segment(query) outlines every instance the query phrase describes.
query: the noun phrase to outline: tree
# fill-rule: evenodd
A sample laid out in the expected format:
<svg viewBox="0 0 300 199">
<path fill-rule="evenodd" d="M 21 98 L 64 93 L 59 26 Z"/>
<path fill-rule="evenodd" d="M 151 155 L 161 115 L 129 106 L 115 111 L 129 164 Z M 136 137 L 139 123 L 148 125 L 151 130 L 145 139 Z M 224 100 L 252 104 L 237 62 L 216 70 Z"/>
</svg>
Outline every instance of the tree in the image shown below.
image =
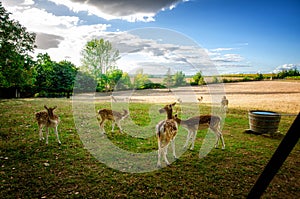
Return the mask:
<svg viewBox="0 0 300 199">
<path fill-rule="evenodd" d="M 123 71 L 119 69 L 115 69 L 117 70 L 113 70 L 108 73 L 109 89 L 111 90 L 115 89 L 114 88 L 118 83 L 122 77 Z"/>
<path fill-rule="evenodd" d="M 17 21 L 9 19 L 10 13 L 6 11 L 1 2 L 0 3 L 0 66 L 0 88 L 11 88 L 16 89 L 16 94 L 20 90 L 24 89 L 25 87 L 32 86 L 34 81 L 34 77 L 33 62 L 32 57 L 28 54 L 33 51 L 35 47 L 34 43 L 35 41 L 35 34 L 27 32 L 25 27 L 24 27 Z"/>
<path fill-rule="evenodd" d="M 107 91 L 109 87 L 108 84 L 109 84 L 108 77 L 108 73 L 113 70 L 116 69 L 116 62 L 119 58 L 120 60 L 119 51 L 113 48 L 111 43 L 108 41 L 103 40 L 105 39 L 91 39 L 93 40 L 87 42 L 84 48 L 81 52 L 82 58 L 81 60 L 82 64 L 82 69 L 83 71 L 91 73 L 94 78 L 98 83 L 97 87 L 97 91 L 101 91 L 104 89 L 103 88 Z"/>
<path fill-rule="evenodd" d="M 254 79 L 259 81 L 264 79 L 264 78 L 263 74 L 259 73 L 257 73 L 255 77 L 254 78 Z"/>
<path fill-rule="evenodd" d="M 36 80 L 36 90 L 42 95 L 46 95 L 50 93 L 57 93 L 58 95 L 65 94 L 69 97 L 73 89 L 75 78 L 78 70 L 75 65 L 70 62 L 65 60 L 58 63 L 51 60 L 50 56 L 46 53 L 47 54 L 38 54 L 36 64 L 36 68 L 37 73 Z"/>
<path fill-rule="evenodd" d="M 185 76 L 185 74 L 181 71 L 179 71 L 175 73 L 174 78 L 174 86 L 182 86 L 186 85 Z"/>
<path fill-rule="evenodd" d="M 141 69 L 140 71 L 139 69 L 134 77 L 133 87 L 137 89 L 144 89 L 144 87 L 147 83 L 148 84 L 152 82 L 149 80 L 147 75 L 143 74 L 143 70 Z"/>
<path fill-rule="evenodd" d="M 125 71 L 122 75 L 122 76 L 118 82 L 116 86 L 117 89 L 128 89 L 132 87 L 132 86 L 129 74 L 126 72 Z"/>
<path fill-rule="evenodd" d="M 93 77 L 92 77 L 90 73 L 79 71 L 78 71 L 75 79 L 74 90 L 73 88 L 74 93 L 82 93 L 91 92 L 95 92 L 97 84 L 97 83 Z"/>
<path fill-rule="evenodd" d="M 72 93 L 74 85 L 75 78 L 78 69 L 75 66 L 75 65 L 68 61 L 65 60 L 58 63 L 54 63 L 52 72 L 50 77 L 51 79 L 51 88 L 55 88 L 52 90 L 55 92 L 62 93 L 66 93 L 68 99 L 70 97 L 70 93 Z"/>
<path fill-rule="evenodd" d="M 169 67 L 166 74 L 166 76 L 163 80 L 163 81 L 165 85 L 168 89 L 169 92 L 171 92 L 171 89 L 170 88 L 174 85 L 174 81 L 171 73 L 171 69 Z"/>
<path fill-rule="evenodd" d="M 213 76 L 212 81 L 212 83 L 219 83 L 220 81 L 217 76 Z"/>
<path fill-rule="evenodd" d="M 47 53 L 43 54 L 39 53 L 37 56 L 37 59 L 35 69 L 37 73 L 36 78 L 36 91 L 40 93 L 45 93 L 50 92 L 50 90 L 52 82 L 50 74 L 52 73 L 53 69 L 54 62 L 52 61 L 50 57 Z"/>
<path fill-rule="evenodd" d="M 196 73 L 193 77 L 194 83 L 197 85 L 204 85 L 205 83 L 203 75 L 202 77 L 202 72 L 200 71 Z"/>
<path fill-rule="evenodd" d="M 276 78 L 281 79 L 285 78 L 285 77 L 300 76 L 300 72 L 296 69 L 298 68 L 291 68 L 293 69 L 283 70 L 277 74 Z"/>
<path fill-rule="evenodd" d="M 84 48 L 81 52 L 82 57 L 81 62 L 82 62 L 83 70 L 91 72 L 91 73 L 96 79 L 99 75 L 103 74 L 107 75 L 109 71 L 114 70 L 115 68 L 116 61 L 120 58 L 119 55 L 119 51 L 113 48 L 111 43 L 108 41 L 103 40 L 105 39 L 91 39 L 93 40 L 87 42 Z"/>
</svg>

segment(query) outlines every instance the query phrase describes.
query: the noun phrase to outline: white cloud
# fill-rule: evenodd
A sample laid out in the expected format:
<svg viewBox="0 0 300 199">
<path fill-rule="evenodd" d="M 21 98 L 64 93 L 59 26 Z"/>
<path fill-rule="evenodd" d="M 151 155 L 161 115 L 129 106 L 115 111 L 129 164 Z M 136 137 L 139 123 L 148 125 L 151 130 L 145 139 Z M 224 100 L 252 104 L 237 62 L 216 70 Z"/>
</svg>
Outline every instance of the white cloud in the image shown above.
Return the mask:
<svg viewBox="0 0 300 199">
<path fill-rule="evenodd" d="M 53 61 L 60 61 L 68 57 L 74 64 L 79 65 L 80 63 L 80 52 L 86 42 L 92 38 L 100 35 L 111 26 L 108 24 L 80 25 L 80 19 L 75 16 L 57 16 L 53 14 L 46 11 L 46 10 L 28 6 L 19 6 L 24 4 L 28 5 L 33 2 L 27 1 L 15 0 L 13 1 L 9 1 L 9 4 L 5 8 L 12 13 L 9 18 L 19 21 L 22 25 L 26 27 L 28 31 L 37 33 L 36 43 L 38 47 L 35 51 L 35 53 L 48 53 Z"/>
<path fill-rule="evenodd" d="M 74 12 L 85 11 L 105 19 L 108 20 L 116 19 L 120 19 L 125 20 L 131 22 L 141 21 L 146 22 L 154 21 L 154 16 L 160 11 L 167 9 L 174 9 L 179 2 L 185 2 L 187 1 L 173 0 L 167 0 L 155 1 L 149 0 L 145 1 L 137 0 L 121 0 L 117 1 L 105 0 L 91 0 L 87 1 L 85 0 L 63 0 L 65 1 L 57 0 L 48 0 L 60 5 L 65 5 Z"/>
<path fill-rule="evenodd" d="M 218 52 L 227 51 L 234 50 L 234 48 L 215 48 L 217 49 L 212 49 L 209 51 L 214 52 Z"/>
<path fill-rule="evenodd" d="M 58 29 L 64 29 L 73 27 L 77 25 L 78 25 L 79 19 L 78 17 L 70 16 L 56 16 L 42 9 L 34 8 L 26 9 L 16 8 L 13 12 L 12 18 L 18 20 L 23 26 L 27 27 L 29 31 L 37 32 L 44 31 L 42 32 L 52 33 L 56 31 Z"/>
<path fill-rule="evenodd" d="M 223 55 L 218 55 L 211 58 L 213 60 L 211 61 L 218 62 L 240 62 L 244 60 L 244 59 L 241 55 L 237 54 L 225 54 Z"/>
<path fill-rule="evenodd" d="M 299 71 L 300 65 L 300 64 L 282 64 L 284 65 L 277 66 L 275 70 L 273 70 L 274 73 L 278 73 L 285 70 L 296 69 L 298 69 Z"/>
<path fill-rule="evenodd" d="M 106 32 L 110 24 L 82 25 L 80 18 L 76 16 L 57 16 L 44 9 L 37 8 L 31 0 L 15 0 L 11 1 L 4 1 L 9 3 L 8 10 L 13 13 L 11 17 L 17 20 L 30 31 L 38 33 L 37 38 L 38 48 L 35 53 L 48 53 L 52 60 L 59 61 L 67 59 L 80 67 L 80 53 L 87 41 L 93 38 L 105 38 L 111 41 L 122 54 L 122 58 L 119 62 L 119 66 L 123 69 L 128 71 L 136 67 L 144 67 L 157 73 L 166 73 L 162 68 L 170 68 L 177 70 L 194 73 L 199 70 L 208 75 L 217 73 L 215 66 L 243 66 L 242 62 L 244 59 L 241 55 L 232 53 L 222 53 L 237 49 L 231 48 L 218 48 L 209 50 L 201 48 L 193 42 L 177 32 L 163 29 L 153 30 L 147 29 L 146 31 L 138 30 L 131 32 Z M 64 1 L 50 0 L 60 5 L 63 4 L 75 12 L 86 11 L 108 19 L 118 18 L 130 21 L 147 21 L 154 20 L 155 14 L 163 9 L 171 9 L 180 1 L 174 0 L 154 2 L 148 1 L 142 5 L 145 1 L 120 1 L 114 5 L 109 1 L 100 1 L 101 5 L 93 0 L 83 2 L 80 0 L 68 0 Z M 138 5 L 134 5 L 134 2 Z"/>
<path fill-rule="evenodd" d="M 24 0 L 23 5 L 34 5 L 35 2 L 32 0 Z"/>
<path fill-rule="evenodd" d="M 123 70 L 133 73 L 137 69 L 143 68 L 152 74 L 166 74 L 166 69 L 170 68 L 175 71 L 183 71 L 190 74 L 200 70 L 206 74 L 217 73 L 216 69 L 206 53 L 206 51 L 198 46 L 187 44 L 189 45 L 180 45 L 176 44 L 177 41 L 183 40 L 181 35 L 177 33 L 177 37 L 173 37 L 173 41 L 167 42 L 161 42 L 164 40 L 156 39 L 154 30 L 149 30 L 154 33 L 145 38 L 141 37 L 137 31 L 132 32 L 114 33 L 109 33 L 107 37 L 103 35 L 105 39 L 108 39 L 116 48 L 120 50 L 122 56 L 121 57 L 117 64 Z M 158 29 L 156 34 L 171 35 L 175 33 L 169 30 L 164 30 Z"/>
</svg>

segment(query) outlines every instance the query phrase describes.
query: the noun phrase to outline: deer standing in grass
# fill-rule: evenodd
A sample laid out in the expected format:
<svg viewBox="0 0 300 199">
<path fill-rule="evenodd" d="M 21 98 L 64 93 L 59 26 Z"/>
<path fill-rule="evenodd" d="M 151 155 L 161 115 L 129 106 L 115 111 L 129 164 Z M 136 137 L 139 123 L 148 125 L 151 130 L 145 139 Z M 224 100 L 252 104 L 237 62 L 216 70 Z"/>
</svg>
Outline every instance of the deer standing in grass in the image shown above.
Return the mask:
<svg viewBox="0 0 300 199">
<path fill-rule="evenodd" d="M 172 104 L 166 105 L 158 111 L 160 112 L 158 113 L 162 113 L 166 112 L 167 114 L 167 119 L 165 120 L 160 121 L 156 126 L 156 134 L 158 141 L 158 159 L 157 166 L 161 168 L 161 155 L 163 155 L 163 157 L 167 165 L 170 165 L 169 160 L 168 162 L 167 155 L 168 145 L 171 143 L 174 158 L 177 159 L 175 149 L 175 138 L 177 134 L 178 130 L 178 126 L 172 115 L 173 110 L 173 106 L 175 106 L 176 102 Z"/>
<path fill-rule="evenodd" d="M 203 100 L 203 96 L 201 96 L 198 98 L 197 99 L 200 104 Z"/>
<path fill-rule="evenodd" d="M 229 101 L 228 100 L 225 95 L 224 97 L 223 95 L 223 97 L 221 101 L 221 109 L 223 112 L 227 112 L 228 108 Z"/>
<path fill-rule="evenodd" d="M 215 148 L 219 147 L 218 146 L 219 141 L 221 138 L 222 145 L 222 149 L 225 149 L 225 144 L 223 136 L 221 131 L 220 130 L 221 120 L 219 116 L 209 115 L 204 115 L 192 117 L 186 120 L 179 119 L 177 114 L 175 114 L 174 119 L 178 124 L 185 128 L 188 132 L 187 138 L 184 147 L 185 148 L 187 147 L 190 139 L 192 139 L 192 143 L 190 149 L 193 150 L 194 148 L 194 144 L 197 134 L 197 130 L 205 129 L 208 128 L 212 130 L 215 134 L 216 135 L 216 139 Z"/>
<path fill-rule="evenodd" d="M 112 130 L 113 132 L 116 123 L 122 133 L 123 130 L 120 124 L 121 121 L 129 116 L 129 114 L 127 110 L 122 110 L 125 112 L 121 113 L 117 111 L 114 111 L 110 109 L 100 109 L 99 111 L 98 109 L 98 114 L 100 117 L 101 118 L 100 125 L 101 128 L 103 133 L 106 133 L 104 128 L 104 124 L 106 120 L 109 120 L 113 122 L 112 125 Z"/>
<path fill-rule="evenodd" d="M 45 104 L 44 108 L 48 111 L 42 111 L 35 113 L 35 116 L 38 123 L 39 133 L 39 140 L 40 140 L 44 139 L 43 134 L 43 130 L 42 132 L 44 125 L 46 128 L 46 144 L 48 144 L 48 140 L 49 128 L 54 128 L 54 129 L 58 143 L 61 144 L 61 141 L 60 141 L 57 128 L 60 121 L 58 116 L 54 114 L 54 110 L 58 107 L 56 106 L 52 107 L 54 108 L 48 108 Z"/>
</svg>

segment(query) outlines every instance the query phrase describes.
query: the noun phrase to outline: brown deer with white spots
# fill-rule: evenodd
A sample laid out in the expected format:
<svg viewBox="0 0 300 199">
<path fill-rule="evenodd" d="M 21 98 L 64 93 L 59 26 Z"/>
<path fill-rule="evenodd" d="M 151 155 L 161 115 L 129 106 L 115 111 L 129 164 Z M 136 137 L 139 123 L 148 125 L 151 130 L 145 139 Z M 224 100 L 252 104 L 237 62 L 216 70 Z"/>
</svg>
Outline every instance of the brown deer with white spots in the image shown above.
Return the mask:
<svg viewBox="0 0 300 199">
<path fill-rule="evenodd" d="M 190 139 L 192 139 L 192 144 L 190 148 L 192 151 L 194 147 L 194 143 L 197 135 L 197 131 L 203 129 L 209 128 L 210 129 L 214 132 L 216 136 L 216 140 L 215 147 L 216 149 L 218 147 L 219 141 L 221 138 L 222 145 L 222 149 L 225 149 L 225 144 L 223 136 L 221 130 L 220 132 L 221 119 L 219 116 L 209 115 L 204 115 L 192 117 L 188 119 L 184 120 L 179 118 L 177 114 L 175 114 L 174 119 L 177 123 L 187 130 L 188 132 L 187 138 L 184 147 L 185 148 L 187 147 Z"/>
<path fill-rule="evenodd" d="M 223 112 L 227 112 L 228 108 L 229 100 L 225 97 L 227 96 L 223 96 L 222 100 L 221 101 L 221 109 Z"/>
<path fill-rule="evenodd" d="M 61 144 L 61 141 L 60 141 L 57 128 L 60 121 L 59 117 L 58 116 L 54 114 L 54 110 L 58 107 L 56 106 L 52 107 L 54 108 L 48 108 L 45 104 L 44 108 L 48 111 L 42 111 L 35 113 L 35 116 L 38 123 L 39 133 L 39 140 L 40 140 L 44 139 L 43 134 L 43 127 L 46 127 L 46 144 L 48 144 L 48 140 L 49 128 L 54 128 L 54 129 L 58 143 Z"/>
<path fill-rule="evenodd" d="M 109 120 L 113 122 L 112 125 L 112 130 L 113 132 L 116 123 L 122 133 L 123 130 L 120 123 L 121 121 L 129 116 L 129 114 L 127 110 L 122 110 L 124 111 L 123 113 L 116 111 L 114 111 L 110 109 L 100 109 L 99 111 L 98 109 L 98 114 L 100 117 L 101 118 L 100 125 L 101 128 L 103 133 L 106 133 L 104 128 L 104 124 L 106 120 Z"/>
<path fill-rule="evenodd" d="M 163 155 L 163 157 L 167 165 L 170 165 L 169 160 L 168 162 L 167 155 L 168 145 L 171 143 L 174 158 L 177 159 L 175 149 L 175 138 L 177 134 L 178 130 L 178 126 L 176 121 L 174 120 L 172 115 L 173 109 L 174 105 L 175 107 L 176 102 L 172 104 L 170 104 L 165 106 L 159 110 L 159 113 L 163 113 L 166 112 L 167 114 L 167 119 L 165 120 L 160 121 L 156 126 L 156 134 L 158 141 L 158 159 L 157 166 L 161 168 L 161 155 Z"/>
</svg>

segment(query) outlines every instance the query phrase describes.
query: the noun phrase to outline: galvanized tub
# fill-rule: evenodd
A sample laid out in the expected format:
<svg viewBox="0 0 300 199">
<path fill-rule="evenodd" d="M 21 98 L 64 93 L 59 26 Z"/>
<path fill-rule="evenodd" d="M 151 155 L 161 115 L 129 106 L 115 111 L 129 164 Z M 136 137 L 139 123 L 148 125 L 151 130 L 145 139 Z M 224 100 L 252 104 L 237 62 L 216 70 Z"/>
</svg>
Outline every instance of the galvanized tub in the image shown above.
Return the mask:
<svg viewBox="0 0 300 199">
<path fill-rule="evenodd" d="M 262 134 L 269 133 L 275 133 L 277 132 L 281 117 L 282 116 L 278 113 L 270 111 L 258 110 L 250 110 L 248 116 L 249 116 L 249 120 L 250 130 L 254 132 Z"/>
</svg>

